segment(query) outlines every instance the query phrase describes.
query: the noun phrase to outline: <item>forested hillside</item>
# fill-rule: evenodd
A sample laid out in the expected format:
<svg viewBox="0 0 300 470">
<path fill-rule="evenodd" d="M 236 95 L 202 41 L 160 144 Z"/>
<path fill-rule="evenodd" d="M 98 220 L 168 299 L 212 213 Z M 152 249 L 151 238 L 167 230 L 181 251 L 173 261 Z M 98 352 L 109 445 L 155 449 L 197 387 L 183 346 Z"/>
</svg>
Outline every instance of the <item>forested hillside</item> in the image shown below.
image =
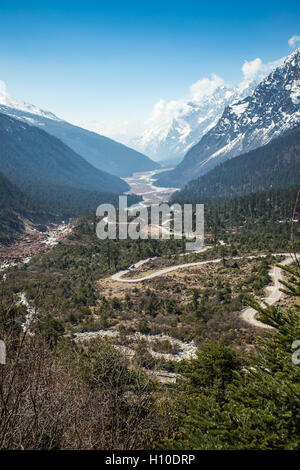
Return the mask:
<svg viewBox="0 0 300 470">
<path fill-rule="evenodd" d="M 282 188 L 295 185 L 300 182 L 300 128 L 299 127 L 288 132 L 283 136 L 276 139 L 264 146 L 245 154 L 232 159 L 223 163 L 205 175 L 194 180 L 189 183 L 180 191 L 175 193 L 172 198 L 173 201 L 183 202 L 203 202 L 209 199 L 227 199 L 238 196 L 274 188 Z"/>
<path fill-rule="evenodd" d="M 206 219 L 206 223 L 209 227 L 213 224 L 213 220 L 217 219 L 221 221 L 229 227 L 240 226 L 245 223 L 251 224 L 251 222 L 261 222 L 266 223 L 287 221 L 290 222 L 294 205 L 299 187 L 295 186 L 282 189 L 273 189 L 250 194 L 240 197 L 236 197 L 229 200 L 222 201 L 208 200 L 205 205 Z"/>
<path fill-rule="evenodd" d="M 25 218 L 36 224 L 55 222 L 77 216 L 85 212 L 95 212 L 99 204 L 106 203 L 110 203 L 117 207 L 118 205 L 118 195 L 111 192 L 90 191 L 82 189 L 36 182 L 33 186 L 30 181 L 23 182 L 22 189 L 13 183 L 0 172 L 0 243 L 7 243 L 13 241 L 17 235 L 22 233 L 25 228 L 22 220 Z M 140 200 L 140 197 L 133 195 L 128 195 L 128 204 L 133 204 Z"/>
<path fill-rule="evenodd" d="M 299 337 L 299 268 L 287 268 L 284 288 L 289 294 L 288 305 L 273 306 L 264 310 L 258 306 L 263 321 L 276 328 L 262 339 L 247 326 L 237 323 L 237 313 L 253 293 L 263 295 L 263 288 L 270 282 L 269 269 L 279 261 L 272 257 L 260 258 L 260 247 L 265 252 L 272 249 L 272 232 L 257 230 L 256 259 L 233 259 L 237 254 L 252 253 L 251 246 L 239 243 L 238 236 L 225 246 L 217 244 L 207 256 L 223 256 L 223 263 L 188 271 L 184 276 L 162 278 L 131 286 L 125 291 L 111 282 L 104 291 L 111 274 L 142 258 L 158 256 L 157 263 L 182 262 L 180 241 L 137 240 L 105 241 L 97 239 L 93 225 L 93 217 L 81 218 L 67 241 L 34 258 L 24 267 L 8 271 L 2 300 L 0 304 L 0 336 L 5 340 L 10 360 L 4 368 L 0 388 L 0 403 L 3 409 L 3 417 L 0 423 L 1 449 L 125 449 L 203 449 L 299 449 L 299 366 L 292 361 L 294 337 Z M 176 361 L 168 359 L 178 352 L 178 347 L 170 342 L 174 338 L 189 341 L 193 338 L 199 348 L 195 357 Z M 21 330 L 28 313 L 18 297 L 21 291 L 25 291 L 29 304 L 37 308 L 29 326 L 31 335 Z M 156 380 L 155 371 L 161 370 L 175 372 L 176 383 L 164 384 Z M 95 334 L 102 330 L 112 333 L 105 338 L 88 336 L 83 342 L 78 340 L 80 334 Z M 145 336 L 134 346 L 130 342 L 135 331 Z M 159 335 L 163 331 L 171 340 L 160 341 Z M 192 259 L 200 259 L 206 254 L 191 254 Z M 150 354 L 149 350 L 161 353 L 158 358 Z M 243 223 L 239 229 L 241 235 L 246 233 Z M 288 239 L 284 238 L 283 245 L 288 251 Z M 156 334 L 156 341 L 147 334 Z M 49 408 L 53 417 L 49 422 Z M 23 400 L 17 400 L 21 392 Z"/>
<path fill-rule="evenodd" d="M 14 238 L 18 234 L 24 232 L 24 225 L 19 215 L 33 219 L 37 218 L 41 219 L 45 218 L 45 212 L 43 206 L 29 196 L 23 193 L 17 186 L 12 183 L 0 172 L 0 243 L 6 242 Z"/>
</svg>

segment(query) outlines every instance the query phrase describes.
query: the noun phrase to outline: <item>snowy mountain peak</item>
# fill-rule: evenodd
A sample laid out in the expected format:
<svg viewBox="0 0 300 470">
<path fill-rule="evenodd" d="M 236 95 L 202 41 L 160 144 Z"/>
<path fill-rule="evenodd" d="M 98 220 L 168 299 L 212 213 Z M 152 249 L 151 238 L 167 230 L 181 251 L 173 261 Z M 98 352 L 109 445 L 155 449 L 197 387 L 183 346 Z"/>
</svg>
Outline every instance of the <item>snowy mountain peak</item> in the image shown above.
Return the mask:
<svg viewBox="0 0 300 470">
<path fill-rule="evenodd" d="M 220 77 L 212 76 L 212 79 L 204 79 L 197 82 L 191 87 L 192 99 L 173 101 L 168 103 L 163 100 L 157 103 L 142 135 L 131 142 L 132 146 L 158 160 L 183 157 L 186 152 L 201 139 L 201 137 L 211 129 L 216 123 L 227 105 L 248 95 L 252 92 L 257 84 L 254 80 L 244 80 L 237 88 L 226 85 Z"/>
<path fill-rule="evenodd" d="M 52 113 L 43 110 L 36 106 L 27 103 L 22 101 L 19 101 L 13 98 L 7 93 L 6 88 L 4 82 L 0 81 L 0 105 L 3 106 L 27 113 L 33 114 L 50 119 L 54 120 L 59 121 L 60 119 Z M 30 118 L 28 118 L 28 122 L 30 125 Z M 26 121 L 26 117 L 24 116 L 24 117 Z M 10 113 L 5 113 L 8 114 Z"/>
<path fill-rule="evenodd" d="M 168 174 L 163 174 L 160 179 L 162 185 L 170 184 L 174 186 L 181 184 L 204 174 L 223 161 L 234 157 L 264 145 L 274 138 L 279 136 L 300 123 L 300 47 L 290 55 L 265 78 L 258 84 L 252 94 L 242 99 L 236 100 L 227 105 L 220 119 L 202 138 L 196 145 L 189 150 L 184 159 L 176 169 Z"/>
</svg>

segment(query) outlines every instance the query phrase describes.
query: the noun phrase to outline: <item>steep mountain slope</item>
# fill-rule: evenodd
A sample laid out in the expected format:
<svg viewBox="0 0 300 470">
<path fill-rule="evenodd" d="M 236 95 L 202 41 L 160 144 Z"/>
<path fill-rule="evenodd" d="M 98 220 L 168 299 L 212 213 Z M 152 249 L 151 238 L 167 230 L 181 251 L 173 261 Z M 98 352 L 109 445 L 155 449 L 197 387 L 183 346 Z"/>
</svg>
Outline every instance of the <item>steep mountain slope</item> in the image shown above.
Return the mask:
<svg viewBox="0 0 300 470">
<path fill-rule="evenodd" d="M 109 203 L 117 207 L 119 202 L 119 195 L 112 192 L 89 190 L 38 182 L 33 182 L 29 180 L 22 182 L 22 189 L 27 195 L 31 196 L 46 208 L 47 212 L 46 211 L 47 216 L 53 214 L 57 217 L 64 218 L 77 216 L 85 212 L 91 212 L 95 213 L 97 207 L 103 203 Z M 133 194 L 127 196 L 128 206 L 135 204 L 141 200 L 141 197 Z"/>
<path fill-rule="evenodd" d="M 11 184 L 7 178 L 0 172 L 0 243 L 6 242 L 14 234 L 22 232 L 24 229 L 24 225 L 21 221 L 17 216 L 15 212 L 15 207 L 18 207 L 23 199 L 23 194 L 18 189 L 15 185 Z"/>
<path fill-rule="evenodd" d="M 37 181 L 91 190 L 121 192 L 126 191 L 129 187 L 125 182 L 116 177 L 103 172 L 93 167 L 80 156 L 73 151 L 57 138 L 50 135 L 44 131 L 14 119 L 4 114 L 0 114 L 0 170 L 14 182 L 20 182 L 26 180 L 39 180 Z"/>
<path fill-rule="evenodd" d="M 292 128 L 300 122 L 300 48 L 286 58 L 282 66 L 278 67 L 257 86 L 252 95 L 227 107 L 216 125 L 207 134 L 203 136 L 199 143 L 189 150 L 184 159 L 172 172 L 162 174 L 159 178 L 159 185 L 165 186 L 170 185 L 175 186 L 184 184 L 188 181 L 207 172 L 223 161 L 254 149 L 267 143 L 272 139 L 279 136 L 287 130 Z"/>
<path fill-rule="evenodd" d="M 221 164 L 206 174 L 188 183 L 185 188 L 173 195 L 172 200 L 179 202 L 203 202 L 209 199 L 220 199 L 222 200 L 255 192 L 278 188 L 286 188 L 295 185 L 300 184 L 300 125 L 298 127 L 287 132 L 282 136 L 273 140 L 264 146 L 232 159 Z"/>
<path fill-rule="evenodd" d="M 16 185 L 12 183 L 0 172 L 0 243 L 6 243 L 12 240 L 19 234 L 23 232 L 25 228 L 22 219 L 25 217 L 29 219 L 35 218 L 44 219 L 45 213 L 40 204 L 32 198 L 21 191 Z"/>
<path fill-rule="evenodd" d="M 182 159 L 188 150 L 199 141 L 206 132 L 217 123 L 223 112 L 225 107 L 234 101 L 242 99 L 252 93 L 257 83 L 255 81 L 245 80 L 236 88 L 220 83 L 216 82 L 215 86 L 207 87 L 199 97 L 185 102 L 184 100 L 176 106 L 177 109 L 174 117 L 163 122 L 155 117 L 150 119 L 147 127 L 142 136 L 132 140 L 132 146 L 145 153 L 155 160 Z"/>
<path fill-rule="evenodd" d="M 124 177 L 131 176 L 133 172 L 154 170 L 159 168 L 159 165 L 146 156 L 126 146 L 106 137 L 71 124 L 58 118 L 54 114 L 42 110 L 35 106 L 15 100 L 0 90 L 0 112 L 27 123 L 41 128 L 45 131 L 61 140 L 75 152 L 79 154 L 91 164 L 101 170 L 117 176 Z"/>
<path fill-rule="evenodd" d="M 30 221 L 39 230 L 39 224 L 47 224 L 50 222 L 59 222 L 78 215 L 88 211 L 95 212 L 97 207 L 102 203 L 110 203 L 117 207 L 118 205 L 118 195 L 114 193 L 87 190 L 35 182 L 25 180 L 22 184 L 22 190 L 15 184 L 10 181 L 4 174 L 0 172 L 0 244 L 4 244 L 11 243 L 17 236 L 25 231 L 24 220 Z M 128 204 L 134 204 L 142 198 L 134 195 L 128 195 Z"/>
</svg>

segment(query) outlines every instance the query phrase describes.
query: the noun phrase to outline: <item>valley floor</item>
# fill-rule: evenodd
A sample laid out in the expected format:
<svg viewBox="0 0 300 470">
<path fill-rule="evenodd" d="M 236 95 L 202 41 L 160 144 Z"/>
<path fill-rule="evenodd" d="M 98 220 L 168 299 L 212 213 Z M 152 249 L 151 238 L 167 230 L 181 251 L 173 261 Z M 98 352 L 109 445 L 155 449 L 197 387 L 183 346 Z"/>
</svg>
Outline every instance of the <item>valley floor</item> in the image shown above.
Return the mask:
<svg viewBox="0 0 300 470">
<path fill-rule="evenodd" d="M 33 224 L 25 223 L 26 232 L 24 235 L 20 235 L 11 245 L 0 245 L 0 271 L 11 266 L 21 265 L 29 262 L 31 258 L 41 252 L 45 252 L 49 249 L 65 239 L 72 231 L 72 224 L 70 223 L 52 224 L 46 227 L 45 226 L 45 231 L 39 231 Z"/>
<path fill-rule="evenodd" d="M 266 225 L 258 219 L 257 226 L 251 221 L 250 227 L 241 223 L 231 228 L 222 225 L 219 232 L 212 226 L 206 236 L 206 246 L 197 252 L 185 253 L 182 240 L 99 240 L 95 233 L 95 217 L 87 213 L 71 224 L 48 227 L 46 232 L 30 232 L 13 247 L 4 247 L 1 270 L 0 333 L 7 343 L 8 356 L 20 355 L 23 361 L 11 361 L 5 371 L 7 378 L 0 385 L 2 397 L 11 392 L 5 388 L 9 380 L 15 381 L 13 394 L 21 390 L 25 399 L 15 408 L 18 397 L 10 404 L 5 419 L 15 416 L 11 434 L 0 430 L 3 448 L 50 448 L 54 445 L 60 448 L 154 448 L 160 440 L 165 448 L 171 448 L 167 440 L 171 436 L 183 439 L 177 420 L 187 415 L 194 416 L 193 404 L 196 396 L 202 406 L 213 406 L 205 415 L 210 416 L 226 403 L 224 383 L 233 383 L 233 371 L 247 374 L 241 378 L 241 390 L 244 398 L 245 382 L 249 378 L 249 399 L 245 402 L 253 414 L 251 381 L 260 353 L 257 347 L 261 340 L 270 341 L 280 325 L 272 329 L 264 316 L 258 317 L 252 305 L 266 301 L 279 311 L 272 325 L 284 318 L 284 309 L 289 309 L 289 321 L 294 318 L 295 306 L 291 297 L 280 291 L 280 281 L 290 279 L 276 264 L 296 267 L 287 249 L 290 230 L 281 223 Z M 37 444 L 27 441 L 33 416 L 38 415 L 34 429 L 43 436 L 38 424 L 45 422 L 50 426 L 48 417 L 54 412 L 63 431 L 59 443 L 47 442 L 47 436 Z M 262 406 L 265 410 L 265 391 L 274 383 L 265 377 L 266 388 L 255 385 L 255 396 L 262 394 Z M 284 369 L 290 365 L 290 344 L 285 348 Z M 230 437 L 221 445 L 208 442 L 207 448 L 230 446 Z M 215 431 L 206 433 L 203 423 L 196 427 L 207 436 L 219 436 Z M 261 369 L 263 374 L 278 366 L 264 363 Z M 82 429 L 72 435 L 74 423 L 81 423 Z M 19 441 L 15 438 L 16 430 L 23 426 L 26 431 L 18 433 Z M 21 338 L 19 350 L 15 350 L 16 338 Z M 281 377 L 281 366 L 278 382 L 284 387 Z M 57 422 L 52 435 L 57 436 Z M 204 446 L 202 436 L 197 445 Z M 229 424 L 229 437 L 234 425 Z M 183 448 L 195 448 L 190 443 Z"/>
</svg>

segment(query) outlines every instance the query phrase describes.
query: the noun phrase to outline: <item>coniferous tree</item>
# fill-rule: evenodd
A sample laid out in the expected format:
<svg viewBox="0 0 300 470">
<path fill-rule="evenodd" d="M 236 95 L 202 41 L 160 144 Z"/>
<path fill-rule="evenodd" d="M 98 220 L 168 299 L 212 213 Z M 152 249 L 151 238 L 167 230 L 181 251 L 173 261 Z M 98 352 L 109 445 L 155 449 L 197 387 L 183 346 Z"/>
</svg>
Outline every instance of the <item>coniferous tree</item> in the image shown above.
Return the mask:
<svg viewBox="0 0 300 470">
<path fill-rule="evenodd" d="M 203 348 L 197 359 L 189 362 L 182 372 L 188 381 L 178 395 L 178 411 L 177 434 L 165 443 L 165 448 L 182 449 L 300 449 L 299 431 L 300 427 L 300 364 L 294 360 L 295 354 L 293 347 L 295 340 L 300 340 L 300 310 L 299 306 L 300 288 L 300 269 L 296 267 L 281 267 L 291 276 L 284 284 L 284 290 L 296 300 L 292 308 L 285 310 L 278 306 L 267 306 L 263 308 L 256 304 L 261 320 L 274 328 L 270 333 L 260 340 L 260 347 L 256 356 L 245 358 L 243 366 L 239 365 L 238 360 L 233 351 L 220 343 L 212 343 Z"/>
</svg>

